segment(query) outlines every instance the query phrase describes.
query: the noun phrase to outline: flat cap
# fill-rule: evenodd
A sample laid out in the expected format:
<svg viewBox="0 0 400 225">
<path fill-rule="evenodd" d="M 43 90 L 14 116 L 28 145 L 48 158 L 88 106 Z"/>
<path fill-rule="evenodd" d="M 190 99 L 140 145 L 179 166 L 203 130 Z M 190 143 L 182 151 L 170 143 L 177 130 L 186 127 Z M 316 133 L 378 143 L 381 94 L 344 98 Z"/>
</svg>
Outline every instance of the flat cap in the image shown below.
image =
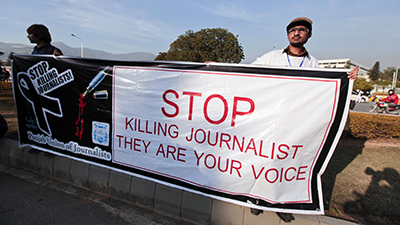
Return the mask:
<svg viewBox="0 0 400 225">
<path fill-rule="evenodd" d="M 299 17 L 294 19 L 287 25 L 286 30 L 288 33 L 289 29 L 293 27 L 302 25 L 308 28 L 311 34 L 312 32 L 312 23 L 313 23 L 309 18 L 305 17 Z"/>
</svg>

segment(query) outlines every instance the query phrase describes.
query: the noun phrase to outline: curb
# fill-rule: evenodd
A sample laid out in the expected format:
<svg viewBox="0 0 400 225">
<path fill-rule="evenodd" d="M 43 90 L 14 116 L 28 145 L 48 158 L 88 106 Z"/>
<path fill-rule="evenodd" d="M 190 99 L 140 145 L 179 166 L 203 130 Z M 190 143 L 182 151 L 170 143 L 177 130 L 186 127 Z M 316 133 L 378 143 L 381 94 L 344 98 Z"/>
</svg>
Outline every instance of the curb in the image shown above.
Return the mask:
<svg viewBox="0 0 400 225">
<path fill-rule="evenodd" d="M 33 148 L 28 147 L 20 148 L 17 140 L 4 138 L 0 140 L 0 163 L 22 169 L 31 171 L 38 174 L 62 181 L 87 190 L 105 195 L 111 198 L 123 201 L 168 217 L 174 220 L 179 224 L 217 224 L 258 225 L 263 224 L 280 225 L 284 224 L 303 225 L 354 225 L 355 223 L 326 216 L 314 215 L 305 215 L 295 214 L 295 219 L 289 223 L 286 223 L 279 218 L 276 213 L 265 211 L 257 216 L 252 214 L 249 208 L 218 200 L 167 186 L 143 179 L 94 165 L 88 164 L 65 157 L 46 153 L 38 150 L 33 153 L 27 152 Z"/>
</svg>

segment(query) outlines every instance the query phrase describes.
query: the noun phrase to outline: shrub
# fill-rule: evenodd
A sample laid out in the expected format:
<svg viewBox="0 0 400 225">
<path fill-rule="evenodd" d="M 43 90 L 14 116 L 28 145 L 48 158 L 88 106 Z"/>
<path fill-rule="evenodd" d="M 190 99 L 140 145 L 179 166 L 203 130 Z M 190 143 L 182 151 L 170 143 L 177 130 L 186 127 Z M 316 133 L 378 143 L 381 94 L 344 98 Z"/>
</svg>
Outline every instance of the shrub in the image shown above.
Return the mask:
<svg viewBox="0 0 400 225">
<path fill-rule="evenodd" d="M 8 82 L 0 81 L 0 92 L 5 91 L 13 90 L 12 89 L 12 82 Z"/>
<path fill-rule="evenodd" d="M 379 114 L 370 114 L 364 113 L 350 112 L 350 120 L 349 122 L 350 132 L 353 137 L 358 138 L 374 139 L 383 138 L 400 138 L 400 117 L 391 115 Z"/>
</svg>

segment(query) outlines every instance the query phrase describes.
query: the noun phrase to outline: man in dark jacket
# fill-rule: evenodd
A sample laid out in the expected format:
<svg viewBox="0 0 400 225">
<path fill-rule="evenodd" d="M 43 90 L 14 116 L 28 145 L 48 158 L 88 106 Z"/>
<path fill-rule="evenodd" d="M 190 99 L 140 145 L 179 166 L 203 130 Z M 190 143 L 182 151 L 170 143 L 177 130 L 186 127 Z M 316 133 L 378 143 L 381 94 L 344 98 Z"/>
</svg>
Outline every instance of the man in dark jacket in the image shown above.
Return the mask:
<svg viewBox="0 0 400 225">
<path fill-rule="evenodd" d="M 58 48 L 52 45 L 51 44 L 51 40 L 52 41 L 50 33 L 47 27 L 41 24 L 32 24 L 27 30 L 28 36 L 27 36 L 31 43 L 35 43 L 37 44 L 34 48 L 32 54 L 49 54 L 57 56 L 63 55 L 62 51 Z"/>
</svg>

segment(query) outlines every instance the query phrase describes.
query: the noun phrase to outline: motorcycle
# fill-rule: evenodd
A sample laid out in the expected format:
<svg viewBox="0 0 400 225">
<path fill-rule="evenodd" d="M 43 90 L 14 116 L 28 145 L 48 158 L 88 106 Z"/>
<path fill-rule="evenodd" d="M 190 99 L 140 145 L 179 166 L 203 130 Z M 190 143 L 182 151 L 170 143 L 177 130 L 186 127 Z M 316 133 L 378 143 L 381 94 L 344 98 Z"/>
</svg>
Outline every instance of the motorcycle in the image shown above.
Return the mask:
<svg viewBox="0 0 400 225">
<path fill-rule="evenodd" d="M 389 114 L 394 114 L 399 115 L 400 113 L 400 104 L 397 105 L 393 107 L 394 106 L 390 106 L 385 102 L 379 101 L 377 102 L 376 102 L 375 106 L 372 107 L 369 112 L 372 113 L 376 113 L 374 112 L 381 113 L 386 113 L 386 108 L 387 106 L 389 110 Z"/>
</svg>

